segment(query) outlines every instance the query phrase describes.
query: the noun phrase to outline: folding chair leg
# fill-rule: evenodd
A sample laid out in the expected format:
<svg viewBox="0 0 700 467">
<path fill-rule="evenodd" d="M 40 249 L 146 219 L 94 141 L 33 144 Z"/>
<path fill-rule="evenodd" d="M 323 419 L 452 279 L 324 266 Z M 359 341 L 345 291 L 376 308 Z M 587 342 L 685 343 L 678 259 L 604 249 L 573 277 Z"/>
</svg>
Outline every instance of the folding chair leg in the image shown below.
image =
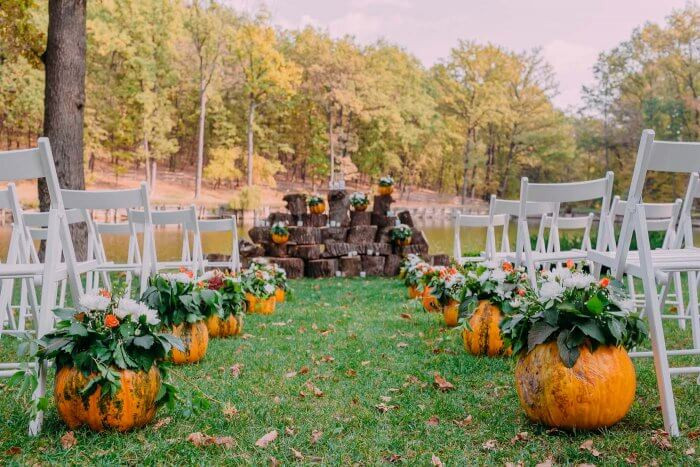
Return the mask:
<svg viewBox="0 0 700 467">
<path fill-rule="evenodd" d="M 700 349 L 700 319 L 698 309 L 698 291 L 696 287 L 689 287 L 689 301 L 688 305 L 691 324 L 691 328 L 693 343 L 693 347 L 696 349 Z M 694 271 L 688 273 L 688 280 L 689 284 L 695 283 L 698 274 Z M 680 320 L 684 322 L 686 320 Z"/>
<path fill-rule="evenodd" d="M 673 286 L 675 295 L 676 307 L 677 312 L 679 316 L 686 316 L 686 311 L 683 298 L 683 291 L 680 271 L 673 273 Z M 679 329 L 686 330 L 686 320 L 682 319 L 678 319 Z M 689 287 L 689 289 L 695 292 L 695 305 L 697 308 L 697 289 L 695 288 Z M 692 309 L 692 298 L 689 297 L 689 305 Z M 692 283 L 689 278 L 689 284 Z"/>
</svg>

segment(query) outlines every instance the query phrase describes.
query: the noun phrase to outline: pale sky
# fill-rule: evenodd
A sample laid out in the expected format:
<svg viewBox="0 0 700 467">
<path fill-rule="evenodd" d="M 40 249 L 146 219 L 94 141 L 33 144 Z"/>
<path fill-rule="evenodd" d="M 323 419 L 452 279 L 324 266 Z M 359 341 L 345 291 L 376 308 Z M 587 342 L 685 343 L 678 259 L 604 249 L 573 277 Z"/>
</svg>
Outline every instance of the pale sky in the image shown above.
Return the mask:
<svg viewBox="0 0 700 467">
<path fill-rule="evenodd" d="M 560 92 L 554 103 L 562 108 L 579 105 L 581 86 L 592 82 L 592 67 L 599 53 L 615 46 L 628 38 L 633 30 L 648 21 L 661 23 L 672 10 L 684 7 L 687 0 L 223 0 L 240 10 L 255 11 L 263 2 L 272 14 L 273 22 L 285 28 L 297 28 L 310 25 L 327 30 L 333 36 L 353 35 L 363 45 L 381 38 L 403 47 L 429 66 L 446 57 L 453 46 L 462 38 L 484 43 L 489 42 L 517 51 L 541 47 L 545 56 L 556 72 Z"/>
</svg>

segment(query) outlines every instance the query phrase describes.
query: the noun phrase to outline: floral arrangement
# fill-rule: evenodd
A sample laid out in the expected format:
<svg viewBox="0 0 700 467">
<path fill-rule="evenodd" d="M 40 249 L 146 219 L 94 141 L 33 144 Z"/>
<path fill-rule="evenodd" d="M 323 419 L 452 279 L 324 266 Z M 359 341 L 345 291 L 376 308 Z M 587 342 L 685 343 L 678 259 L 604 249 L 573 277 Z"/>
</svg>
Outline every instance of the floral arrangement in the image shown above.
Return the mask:
<svg viewBox="0 0 700 467">
<path fill-rule="evenodd" d="M 390 233 L 390 237 L 393 242 L 398 243 L 404 242 L 408 240 L 412 237 L 412 229 L 407 225 L 403 224 L 399 224 L 391 229 Z"/>
<path fill-rule="evenodd" d="M 413 254 L 409 254 L 402 264 L 400 271 L 400 277 L 404 280 L 404 284 L 408 287 L 417 287 L 422 284 L 422 278 L 425 272 L 430 269 L 430 265 L 424 261 L 417 255 Z"/>
<path fill-rule="evenodd" d="M 363 192 L 353 192 L 349 199 L 350 204 L 354 207 L 363 206 L 368 206 L 370 201 L 366 194 Z"/>
<path fill-rule="evenodd" d="M 243 312 L 245 307 L 244 295 L 242 285 L 240 278 L 225 274 L 221 271 L 217 269 L 205 272 L 199 279 L 198 285 L 200 289 L 200 296 L 204 290 L 210 290 L 215 293 L 217 297 L 208 301 L 202 297 L 202 304 L 206 307 L 210 308 L 210 313 L 203 313 L 208 316 L 212 312 L 218 314 L 220 318 L 225 319 L 231 315 L 235 315 Z"/>
<path fill-rule="evenodd" d="M 467 282 L 465 276 L 453 267 L 445 267 L 447 268 L 436 269 L 436 273 L 428 274 L 427 286 L 430 288 L 430 292 L 438 301 L 443 306 L 453 301 L 460 301 L 462 297 L 462 290 Z"/>
<path fill-rule="evenodd" d="M 265 299 L 274 295 L 277 287 L 275 276 L 269 264 L 261 261 L 253 261 L 250 267 L 242 272 L 241 276 L 243 287 L 243 291 L 249 293 L 258 298 Z"/>
<path fill-rule="evenodd" d="M 634 306 L 618 282 L 605 277 L 598 281 L 581 267 L 568 260 L 566 267 L 558 267 L 551 271 L 542 271 L 538 278 L 538 290 L 529 289 L 522 298 L 524 305 L 520 307 L 520 312 L 506 317 L 502 323 L 502 333 L 512 346 L 514 355 L 523 352 L 529 353 L 538 344 L 556 341 L 560 357 L 565 366 L 571 368 L 579 358 L 581 344 L 594 349 L 601 345 L 623 346 L 628 349 L 640 344 L 647 337 L 647 329 L 643 321 L 633 314 Z"/>
<path fill-rule="evenodd" d="M 165 273 L 157 274 L 149 278 L 149 286 L 141 297 L 141 301 L 151 308 L 157 310 L 160 321 L 167 328 L 185 323 L 194 323 L 203 319 L 207 313 L 211 312 L 209 305 L 203 306 L 202 287 L 197 287 L 197 292 L 195 289 L 197 285 L 194 280 L 194 274 L 190 271 L 183 268 L 177 273 Z M 204 296 L 214 300 L 213 294 L 205 292 Z M 212 305 L 216 310 L 216 305 Z"/>
<path fill-rule="evenodd" d="M 514 267 L 509 261 L 485 261 L 477 263 L 469 263 L 463 267 L 466 283 L 462 291 L 462 297 L 460 307 L 460 315 L 466 317 L 468 321 L 481 300 L 488 300 L 493 304 L 499 307 L 502 313 L 508 314 L 523 307 L 523 298 L 527 291 L 528 277 L 523 267 Z"/>
<path fill-rule="evenodd" d="M 309 207 L 313 207 L 322 204 L 324 204 L 324 200 L 321 196 L 317 195 L 311 195 L 307 200 L 307 204 Z"/>
<path fill-rule="evenodd" d="M 179 338 L 158 332 L 161 323 L 157 311 L 132 299 L 122 297 L 123 287 L 113 293 L 104 290 L 81 297 L 78 308 L 53 310 L 59 320 L 56 325 L 56 330 L 41 338 L 38 354 L 41 359 L 55 359 L 57 370 L 66 366 L 78 368 L 84 375 L 95 375 L 79 393 L 84 397 L 88 397 L 100 386 L 102 397 L 114 395 L 120 389 L 120 376 L 116 369 L 148 371 L 160 361 L 166 358 L 173 347 L 182 349 L 183 345 Z M 174 389 L 167 383 L 158 400 L 159 404 L 172 401 Z"/>
<path fill-rule="evenodd" d="M 390 176 L 384 176 L 379 179 L 379 186 L 386 187 L 393 186 L 394 184 L 394 179 Z"/>
<path fill-rule="evenodd" d="M 285 291 L 289 291 L 289 285 L 286 272 L 283 268 L 276 264 L 270 264 L 270 270 L 273 276 L 274 284 L 275 282 L 276 287 Z"/>
<path fill-rule="evenodd" d="M 282 222 L 275 222 L 272 226 L 269 232 L 273 235 L 288 236 L 289 234 L 289 230 L 286 225 Z"/>
</svg>

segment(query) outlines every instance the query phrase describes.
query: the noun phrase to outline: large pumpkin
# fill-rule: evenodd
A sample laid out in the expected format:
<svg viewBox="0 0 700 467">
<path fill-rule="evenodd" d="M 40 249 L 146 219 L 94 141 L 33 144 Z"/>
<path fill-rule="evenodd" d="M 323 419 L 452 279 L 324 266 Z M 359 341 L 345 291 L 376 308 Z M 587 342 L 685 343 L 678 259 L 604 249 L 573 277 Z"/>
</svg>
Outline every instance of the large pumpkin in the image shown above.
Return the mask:
<svg viewBox="0 0 700 467">
<path fill-rule="evenodd" d="M 391 195 L 393 192 L 393 186 L 381 186 L 381 184 L 378 188 L 378 191 L 380 195 Z"/>
<path fill-rule="evenodd" d="M 185 348 L 184 352 L 178 350 L 174 348 L 172 350 L 171 360 L 176 364 L 195 363 L 204 358 L 208 347 L 209 335 L 206 324 L 202 320 L 195 323 L 183 323 L 172 328 L 171 333 L 182 340 Z"/>
<path fill-rule="evenodd" d="M 521 357 L 516 366 L 515 374 L 516 386 L 521 405 L 531 420 L 550 426 L 565 429 L 595 429 L 613 425 L 625 416 L 629 410 L 634 398 L 636 387 L 636 376 L 634 367 L 626 351 L 622 347 L 602 346 L 592 352 L 586 345 L 580 347 L 580 356 L 572 368 L 565 367 L 560 358 L 556 341 L 538 345 L 529 353 Z"/>
<path fill-rule="evenodd" d="M 99 431 L 110 429 L 125 431 L 145 425 L 153 419 L 156 412 L 156 399 L 161 387 L 161 373 L 154 364 L 148 372 L 116 369 L 120 376 L 120 387 L 115 395 L 102 398 L 101 386 L 84 399 L 79 393 L 95 375 L 85 376 L 76 367 L 63 367 L 56 373 L 54 392 L 55 401 L 59 415 L 72 430 L 84 424 L 88 425 L 92 430 Z"/>
<path fill-rule="evenodd" d="M 413 299 L 418 298 L 422 296 L 422 294 L 418 289 L 416 286 L 409 286 L 408 289 L 408 295 L 410 299 Z"/>
<path fill-rule="evenodd" d="M 206 321 L 207 330 L 210 337 L 228 337 L 240 334 L 242 330 L 243 321 L 242 320 L 242 315 L 234 315 L 230 314 L 227 318 L 223 319 L 216 315 L 209 316 Z"/>
<path fill-rule="evenodd" d="M 496 356 L 502 354 L 511 355 L 511 348 L 505 349 L 500 330 L 500 322 L 503 316 L 500 309 L 487 300 L 481 300 L 473 314 L 469 320 L 470 330 L 465 329 L 462 334 L 465 350 L 474 355 L 479 355 Z"/>
<path fill-rule="evenodd" d="M 443 317 L 446 325 L 450 327 L 457 326 L 459 318 L 459 302 L 455 300 L 451 300 L 448 304 L 443 307 Z"/>
<path fill-rule="evenodd" d="M 441 307 L 438 300 L 432 293 L 432 288 L 426 286 L 423 293 L 422 298 L 422 304 L 425 311 L 430 312 L 437 312 L 441 311 Z"/>
<path fill-rule="evenodd" d="M 276 299 L 274 295 L 268 298 L 259 298 L 250 293 L 246 293 L 245 296 L 247 304 L 247 308 L 248 312 L 252 313 L 271 314 L 275 311 Z"/>
<path fill-rule="evenodd" d="M 284 303 L 286 299 L 286 291 L 283 289 L 278 287 L 275 292 L 275 299 L 276 303 Z"/>
</svg>

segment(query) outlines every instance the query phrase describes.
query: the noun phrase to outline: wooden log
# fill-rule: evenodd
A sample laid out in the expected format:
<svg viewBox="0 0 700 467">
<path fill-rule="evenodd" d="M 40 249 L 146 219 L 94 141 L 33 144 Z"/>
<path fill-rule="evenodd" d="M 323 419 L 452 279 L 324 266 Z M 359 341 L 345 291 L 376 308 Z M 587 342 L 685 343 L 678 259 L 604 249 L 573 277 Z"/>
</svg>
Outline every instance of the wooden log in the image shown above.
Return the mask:
<svg viewBox="0 0 700 467">
<path fill-rule="evenodd" d="M 407 225 L 411 227 L 414 227 L 414 225 L 412 217 L 409 211 L 405 210 L 398 213 L 398 217 L 401 223 Z"/>
<path fill-rule="evenodd" d="M 327 258 L 331 258 L 336 257 L 345 256 L 353 252 L 357 252 L 357 245 L 355 245 L 343 242 L 332 242 L 328 243 L 324 243 L 325 249 L 321 257 Z"/>
<path fill-rule="evenodd" d="M 312 260 L 319 259 L 321 255 L 321 246 L 317 244 L 313 245 L 294 245 L 289 247 L 287 251 L 289 256 L 301 258 L 305 260 Z"/>
<path fill-rule="evenodd" d="M 314 227 L 297 227 L 290 230 L 290 241 L 299 245 L 317 244 L 321 243 L 321 232 L 320 228 Z"/>
<path fill-rule="evenodd" d="M 385 261 L 383 275 L 389 277 L 393 277 L 398 275 L 400 270 L 400 266 L 402 258 L 398 255 L 390 254 L 392 255 L 387 255 Z"/>
<path fill-rule="evenodd" d="M 289 213 L 279 212 L 273 212 L 268 216 L 268 220 L 271 225 L 278 222 L 282 222 L 286 225 L 294 225 L 294 220 L 293 216 Z"/>
<path fill-rule="evenodd" d="M 424 255 L 428 255 L 428 245 L 414 245 L 412 244 L 407 246 L 395 247 L 395 253 L 405 258 L 409 254 Z"/>
<path fill-rule="evenodd" d="M 374 243 L 358 244 L 354 245 L 359 255 L 387 255 L 392 254 L 393 250 L 391 244 L 387 243 L 382 243 L 372 242 Z"/>
<path fill-rule="evenodd" d="M 307 208 L 306 195 L 298 193 L 292 193 L 284 196 L 283 199 L 286 203 L 286 207 L 290 214 L 296 218 L 300 218 L 303 214 L 307 213 Z"/>
<path fill-rule="evenodd" d="M 380 243 L 387 243 L 391 244 L 391 240 L 390 233 L 393 226 L 388 226 L 380 229 L 379 228 L 375 237 L 375 242 Z"/>
<path fill-rule="evenodd" d="M 264 248 L 258 244 L 254 244 L 245 240 L 241 240 L 239 243 L 239 253 L 242 258 L 251 258 L 255 257 L 264 256 Z"/>
<path fill-rule="evenodd" d="M 362 255 L 360 256 L 362 263 L 362 268 L 366 275 L 371 276 L 380 276 L 384 274 L 384 270 L 385 256 L 372 256 Z"/>
<path fill-rule="evenodd" d="M 371 225 L 372 212 L 362 212 L 352 211 L 350 214 L 351 218 L 350 223 L 351 226 L 362 226 Z"/>
<path fill-rule="evenodd" d="M 371 226 L 358 226 L 350 227 L 348 231 L 347 240 L 348 243 L 360 244 L 363 243 L 370 243 L 374 242 L 375 237 L 377 230 L 377 226 L 369 225 Z"/>
<path fill-rule="evenodd" d="M 334 277 L 337 270 L 337 259 L 332 258 L 330 259 L 325 259 L 311 260 L 306 262 L 306 276 L 316 278 L 325 277 Z"/>
<path fill-rule="evenodd" d="M 324 243 L 339 242 L 345 242 L 347 236 L 348 228 L 346 227 L 326 227 L 321 229 L 322 240 Z"/>
<path fill-rule="evenodd" d="M 293 279 L 302 278 L 304 275 L 304 269 L 305 265 L 303 260 L 299 258 L 293 258 L 271 258 L 270 261 L 276 264 L 285 270 L 288 278 Z"/>
<path fill-rule="evenodd" d="M 377 228 L 390 227 L 395 226 L 398 219 L 395 215 L 388 216 L 388 215 L 379 214 L 375 213 L 371 213 L 371 224 L 379 227 Z"/>
<path fill-rule="evenodd" d="M 429 246 L 427 239 L 424 234 L 421 230 L 413 229 L 412 236 L 411 244 L 416 245 L 420 245 Z"/>
<path fill-rule="evenodd" d="M 334 221 L 341 227 L 345 227 L 349 226 L 350 220 L 348 214 L 350 205 L 349 196 L 346 190 L 330 190 L 328 194 L 329 212 L 329 220 Z"/>
<path fill-rule="evenodd" d="M 271 257 L 289 257 L 288 250 L 288 243 L 282 244 L 277 244 L 273 242 L 269 241 L 262 244 L 265 249 L 265 255 Z"/>
<path fill-rule="evenodd" d="M 394 200 L 391 195 L 374 195 L 373 212 L 381 215 L 386 215 L 391 209 L 391 205 Z"/>
<path fill-rule="evenodd" d="M 311 227 L 325 227 L 328 222 L 328 214 L 303 214 L 301 218 L 304 226 Z"/>
<path fill-rule="evenodd" d="M 430 263 L 434 266 L 449 266 L 450 262 L 450 258 L 449 255 L 443 254 L 437 254 L 432 256 L 431 261 Z"/>
<path fill-rule="evenodd" d="M 270 227 L 254 227 L 249 230 L 249 236 L 254 243 L 260 243 L 270 241 Z"/>
<path fill-rule="evenodd" d="M 344 277 L 354 277 L 359 276 L 362 269 L 362 262 L 360 256 L 353 256 L 351 257 L 341 257 L 339 260 L 339 269 L 342 273 Z"/>
</svg>

